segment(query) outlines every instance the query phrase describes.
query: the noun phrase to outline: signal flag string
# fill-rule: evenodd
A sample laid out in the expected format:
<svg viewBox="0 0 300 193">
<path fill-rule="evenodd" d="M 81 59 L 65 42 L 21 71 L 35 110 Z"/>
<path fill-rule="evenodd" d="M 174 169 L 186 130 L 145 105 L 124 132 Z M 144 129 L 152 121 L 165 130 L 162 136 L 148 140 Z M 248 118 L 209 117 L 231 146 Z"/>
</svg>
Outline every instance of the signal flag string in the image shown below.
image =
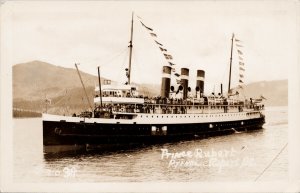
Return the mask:
<svg viewBox="0 0 300 193">
<path fill-rule="evenodd" d="M 162 53 L 164 57 L 167 61 L 167 62 L 172 68 L 173 75 L 179 74 L 177 72 L 176 74 L 176 70 L 173 66 L 177 65 L 170 61 L 174 60 L 173 59 L 173 56 L 167 52 L 168 50 L 164 47 L 162 43 L 160 43 L 157 39 L 158 35 L 155 33 L 154 32 L 153 28 L 151 28 L 148 26 L 143 22 L 141 17 L 137 16 L 137 17 L 139 20 L 142 26 L 146 29 L 147 29 L 147 30 L 152 38 L 153 38 L 154 42 L 158 45 L 158 47 Z M 179 77 L 174 77 L 177 78 Z"/>
</svg>

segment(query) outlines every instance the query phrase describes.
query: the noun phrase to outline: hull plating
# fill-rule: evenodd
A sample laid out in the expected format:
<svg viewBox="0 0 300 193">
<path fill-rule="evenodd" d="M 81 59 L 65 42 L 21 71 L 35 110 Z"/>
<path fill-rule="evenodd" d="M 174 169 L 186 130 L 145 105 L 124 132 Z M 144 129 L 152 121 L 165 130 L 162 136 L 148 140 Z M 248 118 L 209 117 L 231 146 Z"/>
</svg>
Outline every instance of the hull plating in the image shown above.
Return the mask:
<svg viewBox="0 0 300 193">
<path fill-rule="evenodd" d="M 43 143 L 45 147 L 50 146 L 58 146 L 62 145 L 66 146 L 85 147 L 88 145 L 95 146 L 102 146 L 104 147 L 114 145 L 147 144 L 151 144 L 169 142 L 218 135 L 230 134 L 239 131 L 260 129 L 265 122 L 264 117 L 235 121 L 199 123 L 186 124 L 121 124 L 99 123 L 73 122 L 66 122 L 43 120 Z"/>
</svg>

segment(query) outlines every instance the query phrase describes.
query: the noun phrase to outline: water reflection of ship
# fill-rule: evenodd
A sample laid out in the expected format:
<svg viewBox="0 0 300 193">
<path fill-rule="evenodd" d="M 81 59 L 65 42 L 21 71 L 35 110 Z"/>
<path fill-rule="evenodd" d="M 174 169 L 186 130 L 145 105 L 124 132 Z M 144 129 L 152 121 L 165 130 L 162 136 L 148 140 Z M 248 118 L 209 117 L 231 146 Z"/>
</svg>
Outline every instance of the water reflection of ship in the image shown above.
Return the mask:
<svg viewBox="0 0 300 193">
<path fill-rule="evenodd" d="M 240 99 L 238 91 L 234 93 L 231 88 L 230 90 L 233 42 L 237 39 L 232 35 L 228 94 L 223 94 L 222 84 L 221 87 L 221 92 L 217 94 L 205 95 L 204 90 L 205 70 L 197 70 L 196 83 L 196 87 L 194 93 L 189 86 L 189 68 L 181 68 L 180 73 L 174 72 L 174 63 L 170 62 L 172 58 L 156 39 L 155 42 L 163 53 L 168 64 L 163 66 L 162 72 L 161 95 L 156 97 L 151 97 L 140 95 L 137 87 L 131 84 L 131 61 L 133 42 L 133 17 L 132 15 L 131 36 L 129 48 L 129 65 L 126 70 L 126 74 L 128 81 L 123 85 L 112 85 L 109 81 L 105 81 L 102 86 L 100 79 L 100 71 L 98 66 L 99 85 L 95 90 L 94 105 L 90 104 L 90 111 L 85 111 L 79 115 L 73 114 L 73 116 L 63 116 L 47 114 L 43 114 L 43 142 L 45 151 L 56 151 L 80 148 L 85 147 L 97 147 L 106 149 L 112 146 L 122 146 L 130 144 L 152 144 L 225 134 L 228 134 L 245 130 L 260 129 L 265 122 L 265 117 L 263 113 L 264 106 L 261 99 L 256 99 L 244 100 Z M 157 37 L 152 28 L 147 27 L 142 21 L 140 21 L 143 27 L 150 31 L 151 36 Z M 85 88 L 76 64 L 75 63 L 84 91 Z M 171 85 L 172 77 L 175 77 L 177 84 Z M 240 65 L 240 71 L 244 69 Z"/>
</svg>

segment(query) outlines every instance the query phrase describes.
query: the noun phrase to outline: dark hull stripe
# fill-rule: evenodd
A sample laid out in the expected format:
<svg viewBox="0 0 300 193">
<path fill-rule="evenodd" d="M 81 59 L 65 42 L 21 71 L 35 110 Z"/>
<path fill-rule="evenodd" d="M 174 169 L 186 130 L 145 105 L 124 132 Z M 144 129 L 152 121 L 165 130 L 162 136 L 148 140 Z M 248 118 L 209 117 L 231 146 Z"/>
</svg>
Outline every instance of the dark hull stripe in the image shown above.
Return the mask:
<svg viewBox="0 0 300 193">
<path fill-rule="evenodd" d="M 155 125 L 147 124 L 110 124 L 88 123 L 73 123 L 65 122 L 43 121 L 43 143 L 45 146 L 58 145 L 81 145 L 92 144 L 96 145 L 123 144 L 151 144 L 175 141 L 189 139 L 197 137 L 201 137 L 234 133 L 236 131 L 260 129 L 265 122 L 264 117 L 254 119 L 241 121 L 234 121 L 218 123 L 210 122 L 212 123 L 182 124 L 159 124 Z"/>
</svg>

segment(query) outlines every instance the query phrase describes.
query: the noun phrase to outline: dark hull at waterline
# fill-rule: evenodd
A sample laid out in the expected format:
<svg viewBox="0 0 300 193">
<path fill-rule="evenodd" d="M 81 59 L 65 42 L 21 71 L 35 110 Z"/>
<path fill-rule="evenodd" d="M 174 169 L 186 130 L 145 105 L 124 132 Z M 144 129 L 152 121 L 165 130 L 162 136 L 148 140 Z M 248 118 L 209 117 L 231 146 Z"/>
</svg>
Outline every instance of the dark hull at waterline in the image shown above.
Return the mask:
<svg viewBox="0 0 300 193">
<path fill-rule="evenodd" d="M 144 145 L 178 141 L 183 140 L 188 140 L 198 138 L 202 138 L 211 136 L 231 134 L 240 131 L 245 131 L 261 129 L 266 120 L 263 116 L 259 118 L 244 120 L 221 122 L 182 124 L 121 124 L 99 123 L 73 122 L 47 121 L 43 120 L 43 139 L 44 149 L 47 153 L 48 150 L 55 151 L 79 149 L 88 147 L 93 148 L 108 149 L 114 147 L 120 148 L 132 145 L 133 146 L 140 144 Z"/>
</svg>

